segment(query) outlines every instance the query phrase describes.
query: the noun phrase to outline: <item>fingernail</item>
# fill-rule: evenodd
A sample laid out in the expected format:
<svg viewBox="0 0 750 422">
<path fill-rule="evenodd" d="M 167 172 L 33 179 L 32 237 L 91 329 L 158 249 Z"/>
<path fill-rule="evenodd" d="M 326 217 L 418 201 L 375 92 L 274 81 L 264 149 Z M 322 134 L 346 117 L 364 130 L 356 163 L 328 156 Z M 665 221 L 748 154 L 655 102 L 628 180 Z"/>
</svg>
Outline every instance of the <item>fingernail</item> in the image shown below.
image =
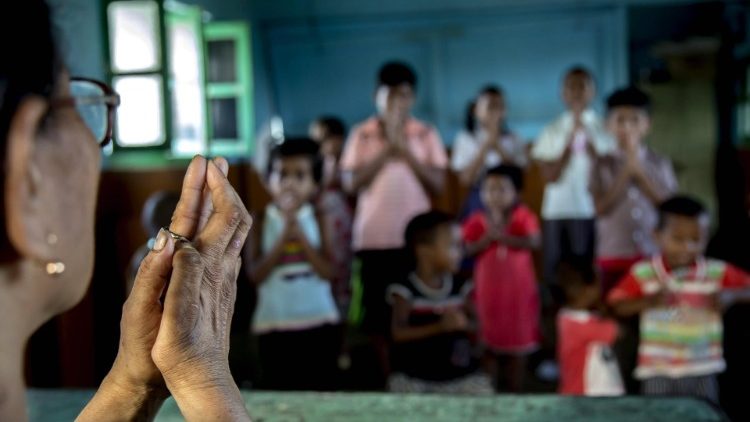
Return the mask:
<svg viewBox="0 0 750 422">
<path fill-rule="evenodd" d="M 165 246 L 168 240 L 169 235 L 168 234 L 165 229 L 161 228 L 159 232 L 156 239 L 152 250 L 155 252 L 159 252 L 164 249 Z"/>
</svg>

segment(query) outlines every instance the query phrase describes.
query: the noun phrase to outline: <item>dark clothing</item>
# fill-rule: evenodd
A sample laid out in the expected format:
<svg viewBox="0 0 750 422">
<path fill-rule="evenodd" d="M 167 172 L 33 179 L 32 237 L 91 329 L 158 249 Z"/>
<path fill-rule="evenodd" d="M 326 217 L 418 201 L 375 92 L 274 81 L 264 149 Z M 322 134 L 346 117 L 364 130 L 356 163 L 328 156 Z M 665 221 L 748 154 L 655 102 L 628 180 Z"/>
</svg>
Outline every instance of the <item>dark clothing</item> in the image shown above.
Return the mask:
<svg viewBox="0 0 750 422">
<path fill-rule="evenodd" d="M 559 263 L 567 259 L 584 260 L 593 264 L 595 248 L 595 239 L 596 231 L 594 219 L 564 219 L 560 220 L 543 220 L 543 238 L 544 270 L 543 279 L 547 286 L 557 285 L 556 274 Z"/>
<path fill-rule="evenodd" d="M 362 323 L 362 329 L 366 334 L 389 337 L 390 329 L 390 318 L 391 312 L 390 307 L 386 302 L 386 288 L 393 282 L 404 279 L 408 272 L 407 253 L 402 249 L 389 249 L 385 250 L 367 250 L 358 252 L 357 256 L 361 263 L 360 277 L 362 286 L 362 305 L 364 312 Z"/>
<path fill-rule="evenodd" d="M 394 344 L 392 351 L 392 367 L 394 372 L 401 373 L 413 378 L 430 381 L 450 381 L 466 376 L 476 371 L 478 365 L 472 354 L 472 349 L 469 337 L 465 331 L 464 332 L 446 333 L 423 339 Z M 440 289 L 433 289 L 421 282 L 413 273 L 403 282 L 389 286 L 388 291 L 389 297 L 400 296 L 409 302 L 411 306 L 408 322 L 410 326 L 424 326 L 441 322 L 443 312 L 447 309 L 463 310 L 471 286 L 448 277 L 444 281 L 444 286 Z"/>
<path fill-rule="evenodd" d="M 337 362 L 341 341 L 341 328 L 333 325 L 324 326 L 305 330 L 272 332 L 258 336 L 258 345 L 261 369 L 261 380 L 260 387 L 265 390 L 296 391 L 310 390 L 325 391 L 337 390 L 338 369 Z"/>
</svg>

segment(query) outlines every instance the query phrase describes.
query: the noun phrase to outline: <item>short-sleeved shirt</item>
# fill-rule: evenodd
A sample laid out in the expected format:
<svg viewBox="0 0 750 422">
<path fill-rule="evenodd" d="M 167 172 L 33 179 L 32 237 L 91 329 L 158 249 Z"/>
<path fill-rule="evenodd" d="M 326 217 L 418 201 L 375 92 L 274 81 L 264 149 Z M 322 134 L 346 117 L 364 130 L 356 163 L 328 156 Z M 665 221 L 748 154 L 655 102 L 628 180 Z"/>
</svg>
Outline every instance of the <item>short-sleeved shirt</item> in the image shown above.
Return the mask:
<svg viewBox="0 0 750 422">
<path fill-rule="evenodd" d="M 542 218 L 546 220 L 575 219 L 591 219 L 595 217 L 595 209 L 588 184 L 592 165 L 590 157 L 584 147 L 574 151 L 567 165 L 558 181 L 547 184 L 545 189 L 542 210 Z M 572 134 L 581 139 L 574 144 L 585 145 L 584 140 L 591 142 L 598 154 L 604 154 L 614 150 L 614 142 L 605 130 L 600 120 L 593 110 L 586 110 L 582 116 L 582 122 L 586 130 L 573 134 L 574 120 L 572 112 L 567 112 L 543 129 L 532 150 L 532 158 L 539 161 L 555 161 L 562 157 Z"/>
<path fill-rule="evenodd" d="M 328 324 L 339 323 L 340 317 L 333 296 L 330 282 L 319 277 L 305 256 L 301 245 L 296 241 L 289 241 L 284 244 L 282 255 L 278 264 L 258 288 L 258 301 L 252 324 L 253 332 L 257 334 L 284 331 L 295 331 L 313 328 Z M 281 211 L 271 203 L 265 210 L 262 227 L 261 249 L 265 255 L 272 250 L 285 230 L 286 221 Z M 313 206 L 308 204 L 298 210 L 296 218 L 299 226 L 310 244 L 314 247 L 320 247 L 322 243 L 321 230 Z"/>
<path fill-rule="evenodd" d="M 540 338 L 539 321 L 540 303 L 532 253 L 527 249 L 513 248 L 499 242 L 493 242 L 485 250 L 480 252 L 475 261 L 474 274 L 477 311 L 480 322 L 480 333 L 482 342 L 495 352 L 521 354 L 532 352 L 538 347 Z M 538 220 L 532 211 L 520 203 L 510 214 L 505 230 L 505 235 L 525 238 L 539 234 L 540 230 Z M 488 218 L 484 212 L 476 212 L 463 225 L 463 237 L 465 242 L 472 243 L 479 241 L 489 229 Z"/>
<path fill-rule="evenodd" d="M 448 381 L 463 377 L 472 373 L 477 369 L 477 363 L 473 356 L 470 340 L 467 333 L 455 332 L 457 333 L 443 333 L 427 338 L 394 344 L 392 354 L 393 370 L 417 379 L 433 381 Z M 441 321 L 443 313 L 448 309 L 463 310 L 472 289 L 471 283 L 463 282 L 450 276 L 446 276 L 440 289 L 435 289 L 428 286 L 412 273 L 405 281 L 388 286 L 386 298 L 391 303 L 394 296 L 399 296 L 411 305 L 408 321 L 410 326 L 422 326 L 435 324 Z"/>
<path fill-rule="evenodd" d="M 481 147 L 486 141 L 488 135 L 486 131 L 480 129 L 474 133 L 464 130 L 461 131 L 457 134 L 452 147 L 451 166 L 454 171 L 461 171 L 468 167 L 480 151 Z M 500 142 L 503 150 L 513 158 L 513 164 L 523 167 L 527 164 L 527 160 L 524 146 L 522 142 L 511 133 L 505 133 L 501 138 Z M 502 164 L 502 157 L 494 150 L 491 151 L 485 155 L 484 168 L 489 168 Z"/>
<path fill-rule="evenodd" d="M 558 334 L 558 359 L 560 366 L 560 380 L 559 393 L 570 395 L 608 396 L 625 394 L 616 359 L 611 348 L 618 335 L 618 326 L 614 321 L 603 318 L 589 311 L 568 309 L 560 310 L 557 318 Z"/>
<path fill-rule="evenodd" d="M 652 233 L 657 224 L 658 214 L 656 207 L 636 183 L 631 181 L 624 196 L 606 213 L 598 216 L 597 223 L 597 256 L 603 259 L 615 259 L 649 257 L 657 253 L 658 249 L 652 237 Z M 677 181 L 670 160 L 644 147 L 641 151 L 641 162 L 645 172 L 662 197 L 666 198 L 677 190 Z M 590 182 L 590 190 L 595 197 L 604 194 L 613 187 L 619 173 L 625 165 L 625 157 L 618 152 L 599 157 L 593 166 Z"/>
<path fill-rule="evenodd" d="M 713 296 L 724 289 L 750 287 L 750 275 L 722 261 L 701 258 L 692 266 L 680 269 L 669 269 L 661 255 L 656 255 L 650 259 L 641 261 L 632 268 L 630 274 L 611 290 L 607 299 L 611 305 L 620 301 L 643 298 L 663 291 L 667 293 L 667 302 L 665 306 L 648 309 L 641 314 L 638 364 L 635 374 L 637 378 L 665 377 L 676 378 L 709 375 L 721 372 L 725 369 L 722 345 L 723 326 L 721 316 L 712 306 Z"/>
<path fill-rule="evenodd" d="M 394 249 L 403 247 L 404 243 L 403 234 L 407 224 L 415 216 L 431 209 L 430 198 L 413 170 L 403 159 L 392 158 L 388 161 L 368 186 L 360 190 L 353 226 L 353 247 L 354 251 Z M 354 171 L 376 159 L 388 145 L 389 140 L 385 137 L 381 122 L 378 118 L 374 117 L 365 121 L 353 129 L 346 144 L 341 161 L 342 171 Z M 445 169 L 448 164 L 447 155 L 437 130 L 411 117 L 405 125 L 406 139 L 409 150 L 420 163 L 435 168 Z"/>
</svg>

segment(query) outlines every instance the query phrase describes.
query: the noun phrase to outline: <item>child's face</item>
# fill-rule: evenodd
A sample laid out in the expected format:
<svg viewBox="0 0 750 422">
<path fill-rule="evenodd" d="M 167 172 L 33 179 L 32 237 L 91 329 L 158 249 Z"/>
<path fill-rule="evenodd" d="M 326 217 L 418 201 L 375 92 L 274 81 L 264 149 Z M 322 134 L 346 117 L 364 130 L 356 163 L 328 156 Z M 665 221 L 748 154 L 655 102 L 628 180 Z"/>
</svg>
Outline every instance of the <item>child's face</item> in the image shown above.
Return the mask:
<svg viewBox="0 0 750 422">
<path fill-rule="evenodd" d="M 645 110 L 636 107 L 628 106 L 619 106 L 609 111 L 607 118 L 607 127 L 611 134 L 615 137 L 621 150 L 628 150 L 638 147 L 649 132 L 650 126 L 650 118 L 648 114 Z"/>
<path fill-rule="evenodd" d="M 501 122 L 505 121 L 506 115 L 506 106 L 504 98 L 500 95 L 492 94 L 483 94 L 478 99 L 474 111 L 476 120 L 485 128 L 496 128 L 500 126 Z"/>
<path fill-rule="evenodd" d="M 454 224 L 448 224 L 438 227 L 433 243 L 421 246 L 422 252 L 419 259 L 425 259 L 432 263 L 437 271 L 444 273 L 455 273 L 458 271 L 462 257 L 462 238 L 460 228 Z"/>
<path fill-rule="evenodd" d="M 404 120 L 410 115 L 415 98 L 414 91 L 411 85 L 405 83 L 398 86 L 390 87 L 384 85 L 379 87 L 375 99 L 378 111 L 383 117 Z"/>
<path fill-rule="evenodd" d="M 310 201 L 315 192 L 317 187 L 313 175 L 313 165 L 311 160 L 308 156 L 299 155 L 301 156 L 283 157 L 276 158 L 273 163 L 271 173 L 269 177 L 269 187 L 274 199 L 275 204 L 284 211 L 293 211 Z"/>
<path fill-rule="evenodd" d="M 485 179 L 482 185 L 481 195 L 483 203 L 488 211 L 502 212 L 515 204 L 517 200 L 517 192 L 510 178 L 496 175 L 488 175 Z"/>
<path fill-rule="evenodd" d="M 565 103 L 569 110 L 580 113 L 588 107 L 592 100 L 595 94 L 595 89 L 593 81 L 588 75 L 576 73 L 572 73 L 566 76 L 563 85 L 563 91 L 562 95 Z"/>
<path fill-rule="evenodd" d="M 324 157 L 337 159 L 342 155 L 344 141 L 341 137 L 332 135 L 326 135 L 320 142 L 320 152 Z"/>
<path fill-rule="evenodd" d="M 703 253 L 706 244 L 708 229 L 708 220 L 707 216 L 694 218 L 675 215 L 669 215 L 663 228 L 655 232 L 655 237 L 663 256 L 671 268 L 688 266 L 694 263 L 699 256 Z"/>
</svg>

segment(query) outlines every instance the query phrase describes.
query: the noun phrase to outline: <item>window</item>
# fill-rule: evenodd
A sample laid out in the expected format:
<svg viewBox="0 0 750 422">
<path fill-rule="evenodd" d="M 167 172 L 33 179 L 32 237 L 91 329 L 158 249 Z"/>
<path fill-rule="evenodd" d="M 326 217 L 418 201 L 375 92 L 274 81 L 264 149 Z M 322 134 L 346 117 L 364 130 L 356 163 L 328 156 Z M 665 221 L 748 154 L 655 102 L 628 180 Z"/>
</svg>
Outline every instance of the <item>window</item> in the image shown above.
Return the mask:
<svg viewBox="0 0 750 422">
<path fill-rule="evenodd" d="M 198 153 L 210 155 L 246 156 L 251 152 L 253 119 L 252 100 L 252 80 L 248 24 L 241 22 L 204 22 L 204 12 L 201 8 L 172 1 L 152 0 L 111 0 L 106 5 L 109 42 L 109 66 L 114 88 L 121 96 L 122 102 L 117 115 L 112 158 L 146 152 L 162 161 L 175 158 L 189 158 Z"/>
<path fill-rule="evenodd" d="M 205 29 L 208 74 L 207 83 L 207 98 L 210 105 L 209 122 L 210 149 L 214 154 L 231 155 L 251 152 L 251 142 L 253 122 L 251 100 L 252 91 L 251 80 L 251 62 L 249 54 L 249 34 L 247 25 L 241 22 L 221 22 L 206 24 Z"/>
</svg>

